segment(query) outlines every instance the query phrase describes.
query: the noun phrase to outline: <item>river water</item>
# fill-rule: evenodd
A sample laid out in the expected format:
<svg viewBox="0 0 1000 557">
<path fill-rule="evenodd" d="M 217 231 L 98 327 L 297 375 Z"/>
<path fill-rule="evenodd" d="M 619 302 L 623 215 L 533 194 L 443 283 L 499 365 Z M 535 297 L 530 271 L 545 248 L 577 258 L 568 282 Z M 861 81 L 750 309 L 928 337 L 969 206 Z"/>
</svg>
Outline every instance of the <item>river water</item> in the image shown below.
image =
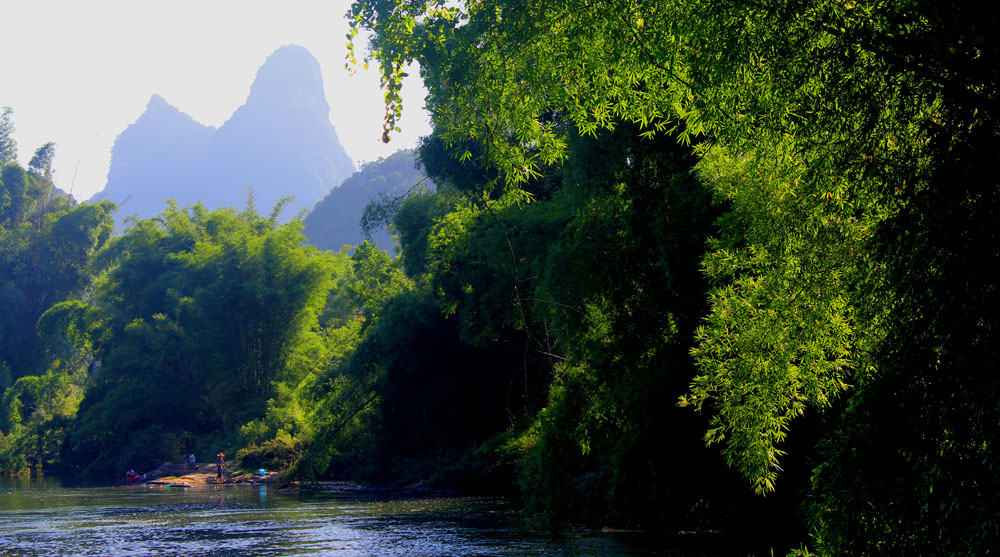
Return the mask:
<svg viewBox="0 0 1000 557">
<path fill-rule="evenodd" d="M 580 529 L 554 534 L 527 529 L 517 512 L 503 499 L 472 497 L 400 498 L 323 494 L 284 494 L 265 486 L 221 486 L 197 491 L 144 486 L 88 487 L 64 486 L 55 481 L 24 482 L 0 480 L 0 555 L 171 555 L 194 556 L 256 555 L 419 556 L 469 555 L 725 555 L 732 551 L 718 551 L 709 540 L 666 534 L 606 532 Z"/>
</svg>

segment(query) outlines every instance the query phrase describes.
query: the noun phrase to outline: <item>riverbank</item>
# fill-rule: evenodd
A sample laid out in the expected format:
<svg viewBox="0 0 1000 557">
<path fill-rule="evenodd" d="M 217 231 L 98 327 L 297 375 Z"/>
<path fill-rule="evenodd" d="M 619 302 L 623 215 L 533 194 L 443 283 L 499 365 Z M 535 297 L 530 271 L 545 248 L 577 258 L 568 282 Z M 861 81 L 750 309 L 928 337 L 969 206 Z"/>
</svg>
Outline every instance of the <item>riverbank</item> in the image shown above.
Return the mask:
<svg viewBox="0 0 1000 557">
<path fill-rule="evenodd" d="M 262 475 L 245 472 L 228 470 L 224 468 L 222 472 L 222 480 L 218 479 L 215 463 L 196 463 L 193 469 L 183 464 L 166 462 L 157 468 L 145 474 L 143 484 L 148 485 L 161 485 L 175 487 L 194 488 L 221 485 L 244 485 L 277 484 L 283 480 L 283 475 L 275 471 Z"/>
<path fill-rule="evenodd" d="M 431 487 L 428 481 L 424 480 L 402 487 L 363 484 L 347 481 L 287 481 L 282 472 L 269 472 L 263 475 L 237 470 L 223 470 L 221 481 L 217 477 L 215 463 L 196 463 L 194 470 L 183 464 L 166 462 L 144 475 L 145 479 L 137 484 L 156 486 L 164 486 L 196 489 L 222 485 L 251 485 L 272 484 L 278 486 L 282 492 L 320 492 L 333 495 L 369 496 L 430 497 L 460 497 L 469 495 L 456 490 L 444 490 Z"/>
</svg>

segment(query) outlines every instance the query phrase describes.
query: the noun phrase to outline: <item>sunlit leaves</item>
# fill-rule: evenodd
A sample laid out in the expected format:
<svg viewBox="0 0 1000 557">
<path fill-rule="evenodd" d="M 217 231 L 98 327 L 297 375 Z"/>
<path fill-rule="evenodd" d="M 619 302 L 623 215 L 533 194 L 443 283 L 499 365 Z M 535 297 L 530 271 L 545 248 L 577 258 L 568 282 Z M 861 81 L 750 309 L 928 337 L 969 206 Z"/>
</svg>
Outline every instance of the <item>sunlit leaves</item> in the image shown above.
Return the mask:
<svg viewBox="0 0 1000 557">
<path fill-rule="evenodd" d="M 897 440 L 850 414 L 863 411 L 879 416 L 876 426 L 893 418 L 875 411 L 902 396 L 897 413 L 913 412 L 922 427 L 886 455 L 899 461 L 928 492 L 940 493 L 945 480 L 939 465 L 959 467 L 990 453 L 980 442 L 995 436 L 995 420 L 983 419 L 996 405 L 996 395 L 970 388 L 969 381 L 991 385 L 996 357 L 989 345 L 995 319 L 994 275 L 979 268 L 995 258 L 997 105 L 996 15 L 980 6 L 926 2 L 718 2 L 468 1 L 452 19 L 431 13 L 419 2 L 360 0 L 355 10 L 381 16 L 357 19 L 357 28 L 375 31 L 385 77 L 410 61 L 419 61 L 430 93 L 427 103 L 444 140 L 473 157 L 465 141 L 483 145 L 482 158 L 509 191 L 534 178 L 544 165 L 565 162 L 569 133 L 593 137 L 624 122 L 638 125 L 637 135 L 647 141 L 669 132 L 698 149 L 698 173 L 725 211 L 702 265 L 713 286 L 692 353 L 700 371 L 681 403 L 704 411 L 712 421 L 705 440 L 720 444 L 726 459 L 762 493 L 774 490 L 788 430 L 797 416 L 838 406 L 848 388 L 859 389 L 843 417 L 842 437 L 827 442 L 838 461 L 865 470 L 874 461 L 854 455 L 854 441 Z M 901 521 L 896 507 L 911 510 L 918 539 L 960 513 L 945 501 L 939 510 L 920 508 L 893 477 L 873 482 L 889 511 L 864 509 L 866 483 L 826 471 L 848 490 L 826 495 L 840 506 L 863 514 L 840 517 L 873 536 L 838 534 L 841 542 L 872 539 L 875 549 Z M 484 223 L 472 208 L 461 208 L 439 228 L 463 235 Z M 448 261 L 462 261 L 461 242 L 443 235 L 436 242 Z M 970 393 L 968 405 L 940 400 L 954 382 Z M 473 296 L 484 289 L 469 280 L 453 291 Z M 989 486 L 996 475 L 977 468 L 972 476 Z M 960 494 L 972 484 L 952 479 L 948 488 Z M 441 275 L 461 271 L 454 265 L 435 269 Z M 966 446 L 953 442 L 959 431 L 969 436 Z M 970 512 L 968 524 L 991 526 Z M 984 506 L 996 503 L 969 490 Z"/>
<path fill-rule="evenodd" d="M 269 412 L 279 419 L 282 413 L 268 408 L 269 400 L 289 401 L 291 388 L 307 375 L 313 360 L 323 361 L 332 347 L 327 346 L 318 322 L 338 268 L 343 268 L 347 256 L 324 253 L 305 245 L 299 222 L 281 225 L 249 209 L 239 213 L 230 209 L 209 212 L 200 206 L 181 210 L 173 204 L 156 219 L 135 222 L 98 257 L 104 272 L 90 304 L 65 303 L 46 315 L 43 330 L 63 330 L 66 336 L 87 337 L 103 365 L 80 414 L 68 461 L 85 467 L 95 457 L 119 458 L 134 451 L 138 458 L 159 461 L 172 455 L 159 452 L 177 449 L 148 443 L 149 436 L 178 440 L 188 436 L 221 435 Z M 139 393 L 163 393 L 151 403 L 138 404 Z M 92 436 L 87 432 L 112 432 L 111 437 Z M 294 404 L 289 403 L 289 419 L 294 418 Z M 174 405 L 172 413 L 163 411 L 166 404 Z M 298 424 L 290 423 L 284 431 L 294 430 Z"/>
<path fill-rule="evenodd" d="M 584 133 L 613 128 L 617 121 L 635 122 L 652 129 L 653 123 L 673 117 L 676 108 L 687 111 L 687 85 L 673 77 L 683 75 L 679 57 L 671 55 L 671 64 L 648 64 L 658 51 L 677 47 L 678 37 L 640 22 L 657 21 L 667 17 L 671 8 L 663 2 L 606 11 L 583 1 L 560 4 L 525 2 L 514 6 L 492 1 L 467 3 L 460 10 L 437 3 L 359 2 L 352 7 L 353 27 L 375 30 L 371 55 L 380 60 L 387 104 L 387 130 L 393 127 L 400 110 L 398 93 L 400 68 L 412 61 L 420 62 L 430 94 L 427 101 L 445 140 L 474 139 L 486 145 L 488 161 L 497 167 L 509 185 L 515 185 L 536 175 L 540 166 L 562 160 L 566 146 L 554 126 L 556 114 L 573 122 Z M 699 127 L 689 125 L 685 133 L 699 133 Z"/>
<path fill-rule="evenodd" d="M 365 327 L 375 325 L 386 303 L 390 300 L 401 295 L 412 288 L 412 283 L 404 276 L 399 260 L 392 260 L 386 252 L 379 250 L 372 242 L 365 241 L 356 247 L 356 251 L 351 257 L 354 268 L 355 282 L 349 287 L 356 300 L 356 304 L 365 319 Z"/>
</svg>

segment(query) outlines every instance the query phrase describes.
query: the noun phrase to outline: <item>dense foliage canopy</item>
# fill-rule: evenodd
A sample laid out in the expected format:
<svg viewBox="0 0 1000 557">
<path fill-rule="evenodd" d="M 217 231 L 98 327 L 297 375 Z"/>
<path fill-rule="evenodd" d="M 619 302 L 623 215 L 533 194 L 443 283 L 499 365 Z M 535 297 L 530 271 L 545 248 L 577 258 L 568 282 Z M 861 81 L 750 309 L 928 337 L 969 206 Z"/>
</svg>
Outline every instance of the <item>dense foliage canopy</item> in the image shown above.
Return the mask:
<svg viewBox="0 0 1000 557">
<path fill-rule="evenodd" d="M 92 257 L 106 245 L 111 236 L 113 205 L 109 203 L 77 206 L 70 197 L 55 188 L 51 178 L 51 163 L 55 144 L 49 143 L 36 150 L 27 171 L 16 163 L 17 147 L 11 136 L 13 130 L 12 111 L 5 108 L 0 125 L 0 391 L 0 470 L 21 469 L 56 458 L 64 439 L 66 422 L 74 416 L 85 389 L 83 379 L 91 362 L 85 354 L 75 350 L 61 338 L 49 336 L 35 328 L 40 318 L 53 305 L 92 286 Z"/>
<path fill-rule="evenodd" d="M 721 444 L 725 459 L 762 493 L 776 490 L 787 436 L 798 416 L 827 410 L 819 436 L 809 520 L 817 547 L 827 551 L 927 551 L 946 543 L 955 552 L 983 552 L 996 540 L 997 474 L 994 470 L 998 400 L 992 332 L 997 314 L 989 262 L 998 257 L 992 223 L 998 207 L 996 193 L 998 51 L 995 12 L 984 7 L 933 2 L 656 2 L 522 1 L 415 2 L 363 0 L 350 11 L 356 29 L 373 30 L 370 55 L 380 63 L 387 94 L 387 131 L 399 125 L 401 68 L 418 60 L 429 90 L 428 104 L 442 139 L 461 160 L 476 156 L 465 141 L 482 146 L 481 165 L 495 169 L 498 179 L 482 183 L 483 192 L 505 183 L 507 196 L 522 198 L 551 165 L 574 158 L 569 138 L 635 125 L 635 134 L 650 141 L 665 134 L 695 146 L 697 175 L 725 210 L 701 263 L 710 284 L 707 313 L 694 335 L 692 352 L 698 371 L 680 402 L 710 416 L 706 441 Z M 583 297 L 554 301 L 577 306 Z"/>
</svg>

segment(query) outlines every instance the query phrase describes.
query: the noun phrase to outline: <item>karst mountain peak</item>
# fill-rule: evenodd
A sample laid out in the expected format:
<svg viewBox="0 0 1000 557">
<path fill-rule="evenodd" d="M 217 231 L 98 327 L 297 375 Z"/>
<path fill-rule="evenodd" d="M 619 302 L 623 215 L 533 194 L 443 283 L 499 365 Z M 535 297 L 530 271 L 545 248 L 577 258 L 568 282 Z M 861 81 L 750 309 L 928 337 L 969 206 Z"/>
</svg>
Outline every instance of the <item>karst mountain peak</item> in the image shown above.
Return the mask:
<svg viewBox="0 0 1000 557">
<path fill-rule="evenodd" d="M 165 208 L 167 199 L 173 199 L 182 207 L 200 202 L 209 208 L 242 204 L 252 188 L 256 208 L 266 214 L 283 197 L 293 197 L 281 216 L 287 218 L 312 205 L 354 171 L 353 163 L 345 151 L 329 118 L 330 108 L 326 99 L 319 62 L 302 46 L 286 45 L 273 52 L 259 69 L 244 104 L 219 128 L 202 125 L 157 94 L 152 95 L 142 115 L 116 138 L 106 187 L 91 199 L 109 199 L 121 204 L 119 216 L 151 217 Z"/>
</svg>

